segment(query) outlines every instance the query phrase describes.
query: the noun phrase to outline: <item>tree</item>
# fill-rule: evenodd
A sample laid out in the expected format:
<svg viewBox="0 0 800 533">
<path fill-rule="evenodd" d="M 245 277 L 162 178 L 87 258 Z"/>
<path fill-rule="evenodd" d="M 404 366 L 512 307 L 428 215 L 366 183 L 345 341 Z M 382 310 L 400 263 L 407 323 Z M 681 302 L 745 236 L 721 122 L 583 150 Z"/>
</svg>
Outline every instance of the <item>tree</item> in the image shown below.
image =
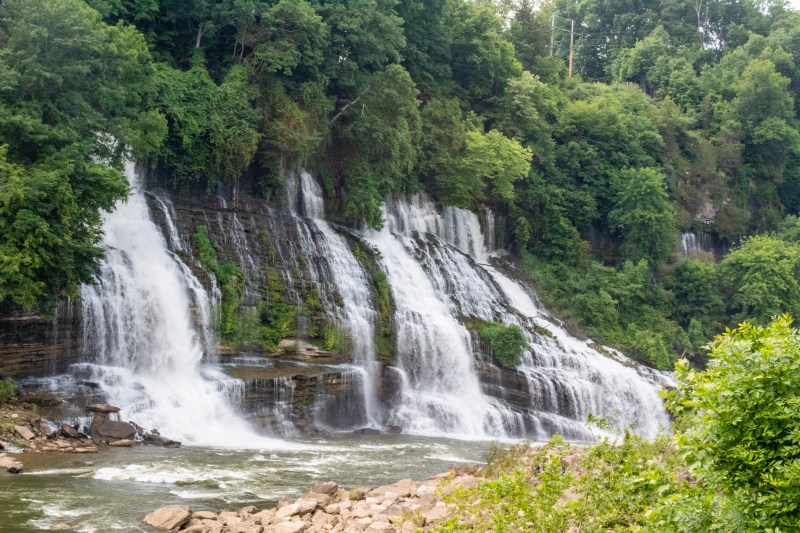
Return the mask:
<svg viewBox="0 0 800 533">
<path fill-rule="evenodd" d="M 463 207 L 473 207 L 476 202 L 481 202 L 489 198 L 495 201 L 511 201 L 514 197 L 514 182 L 526 176 L 529 172 L 532 152 L 529 148 L 522 147 L 517 140 L 507 138 L 494 129 L 486 134 L 474 130 L 467 133 L 464 154 L 455 161 L 452 166 L 436 177 L 436 190 L 439 197 L 445 204 Z"/>
<path fill-rule="evenodd" d="M 0 3 L 0 76 L 3 85 L 0 95 L 0 237 L 0 301 L 18 308 L 46 310 L 60 298 L 75 295 L 79 284 L 90 282 L 97 259 L 103 254 L 97 245 L 101 237 L 100 210 L 109 210 L 127 194 L 127 184 L 120 171 L 122 158 L 150 155 L 159 147 L 165 132 L 164 118 L 152 109 L 153 89 L 151 83 L 153 66 L 143 37 L 134 28 L 123 24 L 111 27 L 101 22 L 99 13 L 79 0 L 12 0 Z"/>
<path fill-rule="evenodd" d="M 664 177 L 658 169 L 650 168 L 627 169 L 620 172 L 618 181 L 616 199 L 613 210 L 609 213 L 609 225 L 624 240 L 621 249 L 625 257 L 634 260 L 645 258 L 655 264 L 665 258 L 674 250 L 674 209 L 670 203 Z"/>
<path fill-rule="evenodd" d="M 800 272 L 800 246 L 765 235 L 757 235 L 749 238 L 738 248 L 725 257 L 719 265 L 723 276 L 723 282 L 727 285 L 730 296 L 730 307 L 737 320 L 750 320 L 756 323 L 764 324 L 773 317 L 785 313 L 797 313 L 800 309 L 800 284 L 797 279 Z"/>
<path fill-rule="evenodd" d="M 666 404 L 678 416 L 680 429 L 677 436 L 678 449 L 686 454 L 693 473 L 700 481 L 693 490 L 706 494 L 709 499 L 723 500 L 718 507 L 724 514 L 716 519 L 721 530 L 758 531 L 787 531 L 795 529 L 800 519 L 800 454 L 797 437 L 800 432 L 800 412 L 798 408 L 797 385 L 800 381 L 800 333 L 791 326 L 791 318 L 785 315 L 762 327 L 745 323 L 735 330 L 727 332 L 712 342 L 708 370 L 701 372 L 691 370 L 687 361 L 680 361 L 676 368 L 677 388 Z"/>
<path fill-rule="evenodd" d="M 347 214 L 374 227 L 382 227 L 382 217 L 380 207 L 387 194 L 405 192 L 411 189 L 411 172 L 417 160 L 420 130 L 419 108 L 416 98 L 418 93 L 408 73 L 399 65 L 391 65 L 383 71 L 372 76 L 360 96 L 331 119 L 336 123 L 336 143 L 332 148 L 331 161 L 338 161 L 336 172 L 341 184 L 348 189 Z"/>
</svg>

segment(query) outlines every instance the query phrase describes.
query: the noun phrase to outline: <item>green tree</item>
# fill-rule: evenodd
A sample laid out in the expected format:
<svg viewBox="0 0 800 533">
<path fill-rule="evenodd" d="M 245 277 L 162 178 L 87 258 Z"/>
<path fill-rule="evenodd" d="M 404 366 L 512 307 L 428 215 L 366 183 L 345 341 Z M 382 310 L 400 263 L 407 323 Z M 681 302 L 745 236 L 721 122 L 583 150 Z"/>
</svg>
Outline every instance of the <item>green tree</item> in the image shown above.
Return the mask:
<svg viewBox="0 0 800 533">
<path fill-rule="evenodd" d="M 15 307 L 45 310 L 61 297 L 74 296 L 80 283 L 89 283 L 97 260 L 103 253 L 97 245 L 101 237 L 100 209 L 109 211 L 128 191 L 120 169 L 123 158 L 149 155 L 160 145 L 165 131 L 165 119 L 151 108 L 153 96 L 151 79 L 154 69 L 143 37 L 131 25 L 108 26 L 101 21 L 99 13 L 80 0 L 11 0 L 0 4 L 0 147 L 0 301 Z"/>
<path fill-rule="evenodd" d="M 615 204 L 609 215 L 609 225 L 623 238 L 622 251 L 624 256 L 634 260 L 645 258 L 656 264 L 674 251 L 674 209 L 670 203 L 664 178 L 657 168 L 643 168 L 638 170 L 627 169 L 620 172 Z"/>
<path fill-rule="evenodd" d="M 800 309 L 800 284 L 797 279 L 800 272 L 800 246 L 765 235 L 757 235 L 749 238 L 738 248 L 733 251 L 721 261 L 720 268 L 723 275 L 723 282 L 727 285 L 730 296 L 729 303 L 736 320 L 751 320 L 757 323 L 765 323 L 775 316 L 785 313 L 797 313 Z"/>
<path fill-rule="evenodd" d="M 496 201 L 509 201 L 514 199 L 514 182 L 526 176 L 530 168 L 532 152 L 529 148 L 522 147 L 517 140 L 507 138 L 497 131 L 493 130 L 486 134 L 475 131 L 467 132 L 464 154 L 449 168 L 436 178 L 436 188 L 438 196 L 444 203 L 461 207 L 473 207 L 475 203 L 490 199 Z"/>
</svg>

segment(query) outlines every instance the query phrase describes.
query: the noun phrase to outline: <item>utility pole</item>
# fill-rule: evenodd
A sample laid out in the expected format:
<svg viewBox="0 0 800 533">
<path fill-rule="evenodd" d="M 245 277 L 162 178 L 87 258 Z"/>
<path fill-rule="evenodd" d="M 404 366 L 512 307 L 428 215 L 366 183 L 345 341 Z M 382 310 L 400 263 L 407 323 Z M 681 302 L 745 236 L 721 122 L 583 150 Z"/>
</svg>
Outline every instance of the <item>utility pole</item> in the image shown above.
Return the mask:
<svg viewBox="0 0 800 533">
<path fill-rule="evenodd" d="M 551 18 L 551 29 L 550 50 L 550 55 L 552 56 L 554 52 L 554 40 L 555 24 L 556 14 L 554 13 Z"/>
<path fill-rule="evenodd" d="M 568 75 L 570 79 L 572 77 L 573 63 L 573 56 L 574 34 L 574 20 L 571 20 L 570 41 L 570 45 L 569 62 Z"/>
</svg>

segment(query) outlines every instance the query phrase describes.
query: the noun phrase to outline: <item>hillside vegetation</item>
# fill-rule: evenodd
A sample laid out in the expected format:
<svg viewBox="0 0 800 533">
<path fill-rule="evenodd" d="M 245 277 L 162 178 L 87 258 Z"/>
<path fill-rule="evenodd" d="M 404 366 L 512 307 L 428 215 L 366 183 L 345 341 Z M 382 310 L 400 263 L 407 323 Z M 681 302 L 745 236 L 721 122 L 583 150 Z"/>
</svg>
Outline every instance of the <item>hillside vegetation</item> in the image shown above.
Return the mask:
<svg viewBox="0 0 800 533">
<path fill-rule="evenodd" d="M 100 212 L 128 193 L 120 169 L 123 158 L 147 158 L 164 184 L 174 188 L 246 185 L 268 200 L 278 198 L 285 170 L 305 166 L 324 182 L 333 217 L 352 224 L 381 225 L 380 205 L 386 195 L 425 191 L 442 204 L 474 209 L 489 207 L 505 218 L 512 250 L 522 257 L 548 305 L 597 339 L 650 364 L 668 369 L 681 354 L 702 365 L 706 341 L 744 318 L 762 325 L 775 315 L 800 309 L 800 130 L 800 14 L 779 1 L 726 0 L 631 2 L 615 0 L 546 1 L 384 0 L 4 0 L 0 5 L 0 300 L 6 307 L 47 311 L 58 299 L 74 295 L 79 285 L 90 280 L 99 252 Z M 721 250 L 733 250 L 718 263 L 710 256 L 683 258 L 678 249 L 681 230 L 709 233 Z M 573 76 L 568 77 L 569 21 L 575 20 Z"/>
</svg>

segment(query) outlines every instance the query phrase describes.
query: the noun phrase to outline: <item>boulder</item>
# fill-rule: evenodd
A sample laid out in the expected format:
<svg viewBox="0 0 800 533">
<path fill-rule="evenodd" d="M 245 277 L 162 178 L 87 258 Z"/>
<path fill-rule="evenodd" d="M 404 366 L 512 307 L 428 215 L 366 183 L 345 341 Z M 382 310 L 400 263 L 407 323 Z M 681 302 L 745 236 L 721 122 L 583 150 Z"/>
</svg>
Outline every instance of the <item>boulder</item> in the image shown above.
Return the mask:
<svg viewBox="0 0 800 533">
<path fill-rule="evenodd" d="M 332 497 L 338 492 L 339 487 L 337 483 L 330 481 L 326 482 L 320 483 L 311 488 L 307 493 L 321 494 L 325 494 Z"/>
<path fill-rule="evenodd" d="M 217 520 L 218 514 L 210 511 L 197 511 L 192 514 L 192 518 L 203 520 Z"/>
<path fill-rule="evenodd" d="M 39 430 L 40 428 L 40 434 L 43 438 L 48 439 L 53 436 L 55 432 L 51 430 L 51 423 L 43 419 L 40 422 Z"/>
<path fill-rule="evenodd" d="M 161 436 L 157 434 L 153 433 L 145 433 L 143 437 L 146 444 L 169 447 L 179 447 L 181 444 L 181 442 L 172 440 Z"/>
<path fill-rule="evenodd" d="M 348 495 L 350 500 L 361 500 L 365 499 L 367 493 L 367 489 L 361 488 L 355 488 L 350 491 Z"/>
<path fill-rule="evenodd" d="M 106 404 L 92 404 L 88 406 L 87 405 L 86 409 L 91 412 L 103 414 L 116 413 L 120 411 L 120 407 L 113 406 Z"/>
<path fill-rule="evenodd" d="M 20 395 L 20 400 L 25 402 L 43 406 L 58 406 L 61 402 L 61 398 L 50 392 L 37 392 L 29 391 Z"/>
<path fill-rule="evenodd" d="M 119 439 L 117 440 L 113 440 L 109 442 L 109 446 L 120 447 L 130 447 L 134 445 L 134 441 L 130 439 Z"/>
<path fill-rule="evenodd" d="M 75 428 L 65 423 L 61 425 L 60 431 L 63 436 L 69 438 L 78 438 L 82 435 Z"/>
<path fill-rule="evenodd" d="M 147 524 L 156 528 L 169 531 L 179 528 L 188 522 L 192 514 L 190 508 L 186 506 L 176 505 L 169 505 L 156 510 L 146 516 L 143 521 Z"/>
<path fill-rule="evenodd" d="M 14 474 L 20 473 L 23 468 L 23 464 L 9 457 L 0 457 L 0 469 L 4 469 L 8 472 Z"/>
<path fill-rule="evenodd" d="M 305 529 L 306 525 L 301 522 L 284 522 L 282 523 L 268 526 L 264 531 L 264 533 L 300 533 Z"/>
<path fill-rule="evenodd" d="M 107 420 L 102 420 L 97 426 L 97 432 L 103 437 L 110 439 L 132 439 L 136 434 L 136 430 L 134 426 L 126 422 Z"/>
<path fill-rule="evenodd" d="M 18 426 L 14 426 L 14 431 L 24 439 L 27 440 L 32 440 L 35 438 L 35 434 L 26 426 L 22 426 L 16 425 Z"/>
</svg>

